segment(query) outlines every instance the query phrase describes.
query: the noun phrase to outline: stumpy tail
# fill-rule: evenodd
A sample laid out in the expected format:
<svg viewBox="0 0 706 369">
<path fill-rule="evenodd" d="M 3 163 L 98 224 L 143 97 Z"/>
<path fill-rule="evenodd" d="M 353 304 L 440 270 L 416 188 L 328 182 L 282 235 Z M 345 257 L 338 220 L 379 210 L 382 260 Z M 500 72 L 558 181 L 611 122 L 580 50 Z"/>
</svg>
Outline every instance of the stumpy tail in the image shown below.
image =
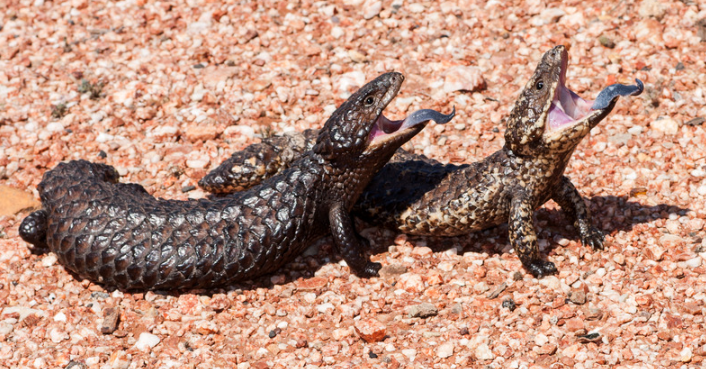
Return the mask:
<svg viewBox="0 0 706 369">
<path fill-rule="evenodd" d="M 42 253 L 48 251 L 48 247 L 46 238 L 47 226 L 47 211 L 43 209 L 34 212 L 27 216 L 21 223 L 19 229 L 19 233 L 22 239 L 34 246 L 32 251 L 36 253 Z"/>
</svg>

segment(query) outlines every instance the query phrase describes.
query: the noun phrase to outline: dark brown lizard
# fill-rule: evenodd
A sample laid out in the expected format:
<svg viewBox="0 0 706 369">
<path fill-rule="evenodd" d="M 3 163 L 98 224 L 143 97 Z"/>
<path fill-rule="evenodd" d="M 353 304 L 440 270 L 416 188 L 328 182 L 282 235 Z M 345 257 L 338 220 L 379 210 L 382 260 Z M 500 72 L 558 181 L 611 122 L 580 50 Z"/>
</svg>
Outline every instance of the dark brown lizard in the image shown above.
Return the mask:
<svg viewBox="0 0 706 369">
<path fill-rule="evenodd" d="M 426 157 L 412 154 L 400 149 L 389 163 L 372 180 L 353 209 L 355 215 L 375 225 L 382 225 L 412 235 L 457 236 L 508 222 L 509 239 L 523 264 L 537 278 L 557 271 L 554 263 L 540 259 L 536 233 L 532 218 L 534 210 L 550 199 L 555 200 L 572 220 L 583 244 L 602 250 L 604 235 L 592 225 L 588 208 L 572 183 L 563 173 L 573 152 L 584 136 L 611 112 L 619 96 L 634 95 L 642 92 L 642 82 L 636 86 L 612 85 L 601 92 L 594 103 L 581 98 L 565 86 L 568 54 L 564 46 L 557 46 L 545 54 L 516 102 L 508 120 L 504 147 L 482 161 L 461 165 L 442 164 Z M 208 174 L 199 184 L 213 193 L 247 188 L 266 176 L 287 166 L 289 158 L 308 148 L 315 131 L 306 131 L 304 135 L 266 140 L 245 149 Z M 224 185 L 216 184 L 214 178 L 229 178 Z"/>
<path fill-rule="evenodd" d="M 38 248 L 55 252 L 61 264 L 79 276 L 101 284 L 129 290 L 207 288 L 247 279 L 274 271 L 293 259 L 317 239 L 332 234 L 335 246 L 352 270 L 360 276 L 375 276 L 381 267 L 364 256 L 365 248 L 354 228 L 349 211 L 371 178 L 390 158 L 397 148 L 421 131 L 431 117 L 450 117 L 426 110 L 414 113 L 404 121 L 388 121 L 381 112 L 397 94 L 404 78 L 400 73 L 391 72 L 380 76 L 357 91 L 333 113 L 318 134 L 314 146 L 291 163 L 288 169 L 245 192 L 235 193 L 222 198 L 183 201 L 154 198 L 141 185 L 118 183 L 118 173 L 113 167 L 81 160 L 62 163 L 46 173 L 38 187 L 43 208 L 25 218 L 20 227 L 20 236 Z"/>
</svg>

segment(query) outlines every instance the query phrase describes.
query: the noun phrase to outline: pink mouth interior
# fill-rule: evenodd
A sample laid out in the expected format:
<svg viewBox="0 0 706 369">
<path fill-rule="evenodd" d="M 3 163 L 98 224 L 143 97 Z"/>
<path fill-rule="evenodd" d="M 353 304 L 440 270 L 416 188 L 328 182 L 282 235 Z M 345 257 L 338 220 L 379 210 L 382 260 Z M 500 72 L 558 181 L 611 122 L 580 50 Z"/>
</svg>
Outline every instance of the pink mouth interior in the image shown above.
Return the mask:
<svg viewBox="0 0 706 369">
<path fill-rule="evenodd" d="M 402 127 L 404 120 L 391 120 L 387 118 L 381 113 L 378 118 L 369 135 L 369 141 L 371 142 L 375 140 L 376 138 L 393 133 L 397 131 Z"/>
<path fill-rule="evenodd" d="M 562 64 L 561 77 L 555 92 L 548 114 L 548 125 L 551 130 L 557 130 L 574 124 L 589 115 L 593 101 L 591 100 L 585 100 L 565 86 L 566 76 L 567 60 Z"/>
</svg>

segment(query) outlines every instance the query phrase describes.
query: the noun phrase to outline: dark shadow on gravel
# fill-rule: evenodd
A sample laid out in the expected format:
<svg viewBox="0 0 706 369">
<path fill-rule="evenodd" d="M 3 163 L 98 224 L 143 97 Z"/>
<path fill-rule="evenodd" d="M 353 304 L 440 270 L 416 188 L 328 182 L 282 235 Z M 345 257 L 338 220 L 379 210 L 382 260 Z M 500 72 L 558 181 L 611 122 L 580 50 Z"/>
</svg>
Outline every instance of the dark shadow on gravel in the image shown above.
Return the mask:
<svg viewBox="0 0 706 369">
<path fill-rule="evenodd" d="M 643 204 L 639 201 L 647 197 L 631 198 L 624 196 L 598 196 L 591 198 L 584 198 L 588 205 L 592 214 L 593 224 L 607 236 L 611 236 L 623 231 L 628 232 L 632 230 L 635 225 L 648 223 L 658 219 L 667 219 L 672 213 L 681 216 L 685 215 L 690 209 L 667 204 L 660 204 L 652 206 Z M 430 247 L 435 253 L 454 248 L 467 252 L 485 252 L 491 255 L 501 253 L 509 248 L 508 232 L 507 223 L 484 230 L 472 233 L 468 235 L 452 237 L 407 236 L 412 244 Z M 578 241 L 578 235 L 562 210 L 557 205 L 555 209 L 549 209 L 542 207 L 535 211 L 535 224 L 539 240 L 549 241 L 548 246 L 542 250 L 544 255 L 549 254 L 555 247 L 562 247 L 553 240 L 557 236 Z M 392 244 L 396 233 L 389 238 L 390 233 L 374 230 L 370 232 L 382 238 L 377 239 L 372 252 L 379 253 L 387 251 L 387 246 Z"/>
<path fill-rule="evenodd" d="M 320 268 L 327 264 L 340 262 L 341 258 L 334 249 L 331 237 L 326 237 L 312 245 L 305 253 L 275 272 L 247 281 L 209 290 L 199 289 L 168 291 L 152 291 L 156 294 L 178 296 L 182 294 L 195 294 L 207 296 L 234 291 L 238 294 L 243 291 L 254 290 L 260 288 L 271 289 L 277 285 L 283 285 L 300 279 L 305 283 L 307 279 L 311 279 Z M 640 203 L 641 198 L 629 198 L 625 196 L 598 196 L 591 198 L 585 198 L 593 217 L 593 223 L 608 236 L 624 231 L 629 232 L 635 225 L 648 223 L 658 219 L 666 219 L 672 214 L 679 216 L 686 215 L 689 209 L 667 204 L 651 206 Z M 435 252 L 441 252 L 454 248 L 462 252 L 484 252 L 492 256 L 510 250 L 507 223 L 491 228 L 462 236 L 450 237 L 407 236 L 408 241 L 417 246 L 426 246 Z M 553 239 L 557 236 L 578 241 L 578 237 L 573 227 L 560 208 L 550 209 L 543 207 L 535 211 L 535 223 L 539 240 L 549 241 L 542 253 L 544 258 L 559 246 Z M 394 245 L 394 240 L 400 233 L 378 227 L 372 227 L 358 220 L 358 228 L 366 239 L 371 241 L 369 254 L 374 255 L 387 252 L 390 245 Z M 103 286 L 108 293 L 113 292 L 115 288 Z M 39 250 L 33 250 L 34 255 L 43 255 Z M 139 294 L 146 291 L 125 291 Z M 78 281 L 78 277 L 69 271 Z"/>
</svg>

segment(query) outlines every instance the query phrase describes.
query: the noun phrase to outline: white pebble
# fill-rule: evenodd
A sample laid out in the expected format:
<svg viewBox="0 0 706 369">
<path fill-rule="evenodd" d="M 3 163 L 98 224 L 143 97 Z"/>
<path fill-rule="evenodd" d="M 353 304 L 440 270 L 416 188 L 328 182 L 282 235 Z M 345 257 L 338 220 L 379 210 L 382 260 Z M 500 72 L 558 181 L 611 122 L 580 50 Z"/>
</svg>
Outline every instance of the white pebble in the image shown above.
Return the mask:
<svg viewBox="0 0 706 369">
<path fill-rule="evenodd" d="M 364 73 L 360 71 L 353 71 L 342 74 L 338 80 L 334 80 L 334 88 L 340 96 L 348 95 L 358 88 L 364 85 L 366 78 Z"/>
<path fill-rule="evenodd" d="M 345 34 L 344 30 L 340 27 L 336 26 L 337 27 L 333 27 L 331 31 L 331 36 L 337 39 L 339 38 Z"/>
<path fill-rule="evenodd" d="M 380 12 L 382 8 L 382 3 L 381 1 L 371 0 L 367 0 L 363 6 L 363 17 L 367 20 L 372 18 L 378 15 Z"/>
<path fill-rule="evenodd" d="M 551 23 L 555 23 L 562 17 L 566 14 L 562 9 L 556 8 L 548 8 L 543 10 L 540 14 L 531 18 L 529 22 L 532 26 L 539 27 Z"/>
<path fill-rule="evenodd" d="M 452 343 L 447 343 L 440 345 L 436 350 L 437 356 L 441 358 L 447 358 L 453 355 L 454 347 Z"/>
<path fill-rule="evenodd" d="M 538 346 L 543 346 L 549 342 L 549 340 L 547 336 L 543 334 L 539 333 L 535 338 L 535 344 Z"/>
<path fill-rule="evenodd" d="M 415 13 L 420 13 L 425 11 L 425 9 L 424 5 L 417 3 L 412 3 L 414 4 L 410 4 L 409 9 L 410 12 Z"/>
<path fill-rule="evenodd" d="M 90 357 L 85 360 L 85 364 L 88 366 L 92 366 L 97 365 L 100 361 L 100 357 L 96 356 L 92 357 Z"/>
<path fill-rule="evenodd" d="M 24 125 L 24 129 L 29 132 L 33 132 L 37 130 L 38 126 L 38 125 L 35 121 L 31 121 Z"/>
<path fill-rule="evenodd" d="M 494 355 L 487 344 L 482 344 L 477 347 L 475 351 L 475 355 L 478 360 L 492 360 L 496 357 Z"/>
<path fill-rule="evenodd" d="M 97 136 L 96 141 L 100 143 L 104 143 L 110 141 L 111 141 L 115 138 L 113 137 L 115 136 L 102 132 Z"/>
<path fill-rule="evenodd" d="M 695 177 L 702 177 L 706 176 L 706 172 L 704 170 L 700 169 L 695 169 L 691 171 L 691 175 Z"/>
<path fill-rule="evenodd" d="M 559 290 L 561 287 L 561 283 L 559 279 L 555 276 L 548 276 L 539 280 L 539 284 L 543 285 L 552 290 Z"/>
<path fill-rule="evenodd" d="M 66 316 L 63 312 L 59 312 L 54 316 L 53 320 L 59 322 L 65 322 L 67 321 L 67 317 Z"/>
<path fill-rule="evenodd" d="M 700 266 L 702 262 L 701 257 L 696 257 L 691 259 L 690 259 L 685 262 L 686 265 L 692 268 L 696 268 Z"/>
<path fill-rule="evenodd" d="M 191 96 L 191 100 L 196 101 L 201 101 L 206 93 L 209 91 L 205 89 L 201 86 L 198 86 L 194 91 L 192 95 Z"/>
<path fill-rule="evenodd" d="M 51 132 L 58 132 L 63 130 L 64 128 L 64 127 L 61 123 L 57 122 L 53 122 L 48 124 L 47 123 L 46 130 L 47 130 Z"/>
<path fill-rule="evenodd" d="M 680 353 L 680 360 L 683 362 L 690 362 L 692 358 L 693 355 L 691 350 L 689 347 L 685 347 Z"/>
<path fill-rule="evenodd" d="M 209 161 L 205 160 L 188 160 L 186 161 L 187 167 L 194 169 L 202 169 L 208 165 Z"/>
<path fill-rule="evenodd" d="M 312 292 L 307 293 L 303 294 L 304 301 L 308 303 L 312 303 L 314 302 L 316 298 L 316 294 Z"/>
<path fill-rule="evenodd" d="M 656 120 L 650 124 L 651 128 L 661 132 L 668 135 L 674 135 L 678 132 L 679 128 L 679 123 L 673 119 L 664 117 L 664 118 Z"/>
<path fill-rule="evenodd" d="M 52 342 L 57 343 L 58 343 L 69 338 L 68 334 L 62 330 L 61 330 L 57 328 L 53 328 L 50 332 L 49 335 Z"/>
<path fill-rule="evenodd" d="M 439 263 L 438 266 L 439 269 L 446 272 L 453 270 L 454 266 L 452 263 L 444 261 Z"/>
<path fill-rule="evenodd" d="M 135 347 L 140 350 L 143 351 L 150 349 L 156 346 L 160 342 L 160 338 L 158 336 L 145 332 L 140 334 L 138 341 L 135 343 Z"/>
<path fill-rule="evenodd" d="M 447 94 L 454 91 L 475 91 L 483 89 L 485 87 L 486 83 L 479 69 L 467 66 L 455 66 L 448 69 L 445 73 L 445 77 L 443 83 L 443 92 Z"/>
<path fill-rule="evenodd" d="M 38 358 L 33 361 L 33 367 L 39 369 L 46 368 L 47 366 L 46 360 L 42 358 Z"/>
<path fill-rule="evenodd" d="M 41 262 L 44 267 L 50 267 L 54 265 L 57 261 L 57 257 L 56 254 L 52 253 L 49 254 L 43 258 Z"/>
<path fill-rule="evenodd" d="M 8 322 L 0 322 L 0 335 L 6 335 L 12 332 L 14 328 L 13 324 L 12 324 Z"/>
<path fill-rule="evenodd" d="M 702 195 L 706 195 L 706 185 L 701 185 L 697 190 L 698 194 L 704 196 Z"/>
<path fill-rule="evenodd" d="M 177 131 L 178 133 L 178 128 L 173 126 L 159 126 L 152 130 L 153 135 L 158 137 L 167 136 L 171 136 L 176 135 Z"/>
<path fill-rule="evenodd" d="M 238 125 L 236 126 L 232 126 L 228 127 L 224 130 L 224 134 L 229 135 L 233 135 L 237 134 L 251 138 L 254 137 L 255 133 L 254 129 L 252 127 L 243 125 Z"/>
<path fill-rule="evenodd" d="M 329 303 L 325 303 L 317 306 L 317 311 L 318 311 L 323 314 L 324 313 L 326 313 L 329 309 L 333 311 L 334 309 L 334 308 L 333 304 Z"/>
</svg>

